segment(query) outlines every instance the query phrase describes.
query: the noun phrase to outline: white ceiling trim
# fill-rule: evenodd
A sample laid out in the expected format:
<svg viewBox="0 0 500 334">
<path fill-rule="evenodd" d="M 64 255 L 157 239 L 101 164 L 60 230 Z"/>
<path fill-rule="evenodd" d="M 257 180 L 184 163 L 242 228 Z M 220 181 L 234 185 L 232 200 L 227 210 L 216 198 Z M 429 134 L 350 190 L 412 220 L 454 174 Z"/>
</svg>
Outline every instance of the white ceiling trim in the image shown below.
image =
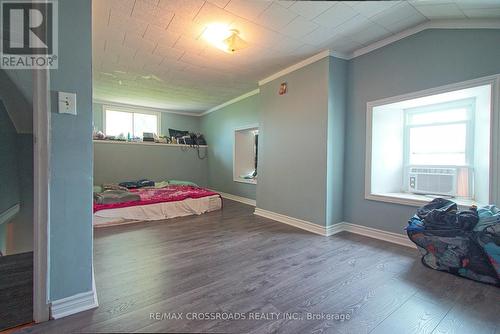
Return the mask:
<svg viewBox="0 0 500 334">
<path fill-rule="evenodd" d="M 274 74 L 263 79 L 258 82 L 259 86 L 261 86 L 274 80 L 287 74 L 295 71 L 299 69 L 315 62 L 331 55 L 330 50 L 325 50 L 321 52 L 297 63 L 282 70 Z"/>
<path fill-rule="evenodd" d="M 349 55 L 337 53 L 331 50 L 325 50 L 302 61 L 286 68 L 278 72 L 263 79 L 258 82 L 259 86 L 263 85 L 285 75 L 315 62 L 328 56 L 333 56 L 348 60 L 358 57 L 407 37 L 428 29 L 500 29 L 500 21 L 492 19 L 488 20 L 483 19 L 477 20 L 466 20 L 461 19 L 457 20 L 442 20 L 428 21 L 376 42 L 372 44 L 354 51 Z M 259 93 L 259 88 L 208 110 L 198 115 L 201 116 L 205 115 L 248 97 Z"/>
<path fill-rule="evenodd" d="M 235 98 L 224 103 L 214 107 L 202 113 L 197 115 L 198 116 L 203 116 L 220 109 L 237 102 L 249 97 L 257 94 L 260 93 L 260 89 L 258 88 Z"/>
<path fill-rule="evenodd" d="M 176 111 L 169 110 L 165 109 L 150 107 L 136 105 L 121 103 L 110 101 L 97 99 L 93 99 L 93 103 L 103 104 L 103 105 L 119 107 L 124 108 L 131 109 L 139 111 L 147 111 L 167 113 L 182 115 L 186 116 L 199 117 L 203 115 L 203 114 L 193 112 L 193 113 L 188 112 Z"/>
<path fill-rule="evenodd" d="M 415 27 L 407 29 L 401 32 L 371 44 L 367 46 L 354 51 L 350 54 L 341 54 L 331 50 L 325 50 L 302 61 L 286 68 L 278 72 L 259 81 L 259 87 L 282 76 L 308 65 L 328 56 L 333 56 L 348 60 L 353 59 L 360 56 L 390 44 L 407 37 L 428 29 L 500 29 L 500 20 L 486 20 L 482 19 L 478 20 L 468 20 L 460 19 L 458 20 L 443 20 L 427 21 Z"/>
<path fill-rule="evenodd" d="M 371 44 L 367 46 L 354 51 L 349 57 L 348 59 L 352 59 L 360 56 L 390 44 L 407 37 L 428 29 L 500 29 L 500 20 L 465 20 L 442 20 L 428 21 L 416 26 Z"/>
</svg>

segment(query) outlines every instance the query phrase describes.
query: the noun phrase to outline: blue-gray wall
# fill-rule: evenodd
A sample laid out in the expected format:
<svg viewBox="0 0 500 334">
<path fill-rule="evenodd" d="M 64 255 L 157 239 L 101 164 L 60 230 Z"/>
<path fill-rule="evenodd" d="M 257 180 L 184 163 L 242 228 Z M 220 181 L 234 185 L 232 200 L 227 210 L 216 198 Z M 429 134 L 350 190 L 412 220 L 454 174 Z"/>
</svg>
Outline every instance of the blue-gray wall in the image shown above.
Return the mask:
<svg viewBox="0 0 500 334">
<path fill-rule="evenodd" d="M 207 159 L 199 159 L 196 150 L 190 149 L 184 151 L 179 147 L 116 144 L 104 143 L 96 143 L 94 154 L 94 185 L 146 178 L 156 181 L 174 179 L 191 181 L 203 186 L 207 186 Z M 161 112 L 161 135 L 168 135 L 168 128 L 199 133 L 201 126 L 201 117 L 184 115 L 166 112 Z M 93 123 L 96 130 L 103 130 L 103 103 L 93 103 Z M 200 156 L 205 155 L 205 149 L 201 147 Z M 118 171 L 115 166 L 121 166 Z"/>
<path fill-rule="evenodd" d="M 207 159 L 199 159 L 197 150 L 193 148 L 187 148 L 175 146 L 134 144 L 123 144 L 103 142 L 94 142 L 94 185 L 100 185 L 107 183 L 117 183 L 128 180 L 136 180 L 145 178 L 157 181 L 167 180 L 172 179 L 190 181 L 202 186 L 207 186 Z M 200 148 L 200 157 L 206 156 L 206 148 Z"/>
<path fill-rule="evenodd" d="M 200 133 L 200 123 L 201 125 L 200 117 L 196 116 L 192 116 L 172 113 L 166 112 L 161 112 L 161 135 L 168 135 L 168 129 L 170 128 L 178 130 L 185 130 L 196 133 Z M 103 103 L 93 103 L 93 123 L 96 130 L 103 131 Z"/>
<path fill-rule="evenodd" d="M 93 158 L 92 131 L 92 51 L 91 28 L 91 0 L 79 0 L 77 1 L 59 1 L 59 68 L 51 71 L 50 88 L 52 92 L 51 137 L 51 150 L 50 161 L 51 167 L 50 212 L 50 256 L 49 260 L 50 272 L 50 300 L 61 299 L 78 293 L 90 291 L 92 287 L 92 176 Z M 57 100 L 55 95 L 57 91 L 77 93 L 77 116 L 57 113 Z"/>
<path fill-rule="evenodd" d="M 327 164 L 327 132 L 329 93 L 329 56 L 314 63 L 283 76 L 260 87 L 260 108 L 259 163 L 259 177 L 257 187 L 257 208 L 264 209 L 325 226 L 326 222 Z M 288 92 L 284 95 L 277 95 L 281 82 L 288 82 Z"/>
<path fill-rule="evenodd" d="M 427 30 L 394 43 L 365 55 L 355 58 L 349 62 L 349 77 L 347 126 L 345 170 L 344 215 L 347 222 L 353 223 L 398 233 L 402 233 L 408 219 L 415 212 L 415 207 L 364 200 L 366 120 L 366 102 L 476 78 L 500 73 L 500 30 L 456 30 Z"/>
<path fill-rule="evenodd" d="M 33 250 L 33 150 L 32 123 L 32 109 L 31 96 L 26 96 L 30 91 L 32 84 L 30 71 L 11 70 L 7 71 L 0 70 L 0 137 L 2 141 L 0 148 L 0 214 L 19 203 L 19 211 L 10 222 L 0 225 L 0 250 L 4 255 L 8 255 L 31 251 Z"/>
<path fill-rule="evenodd" d="M 32 251 L 34 246 L 33 241 L 34 228 L 33 221 L 33 162 L 33 134 L 17 134 L 17 140 L 16 151 L 20 193 L 20 210 L 10 223 L 9 222 L 12 242 L 8 245 L 7 252 L 8 255 L 22 253 Z"/>
<path fill-rule="evenodd" d="M 328 115 L 327 160 L 327 199 L 326 225 L 329 226 L 343 221 L 344 194 L 344 152 L 346 131 L 345 133 L 347 106 L 347 79 L 348 61 L 333 57 L 329 57 L 328 110 Z"/>
<path fill-rule="evenodd" d="M 4 69 L 0 69 L 0 95 L 8 114 L 18 133 L 33 133 L 33 122 L 32 99 L 33 83 L 31 71 L 24 70 Z"/>
<path fill-rule="evenodd" d="M 17 146 L 17 139 L 18 135 L 14 126 L 5 108 L 4 104 L 0 99 L 0 138 L 2 138 L 2 145 L 0 145 L 0 215 L 4 212 L 15 205 L 20 203 L 20 188 L 18 171 Z M 7 223 L 0 224 L 0 251 L 3 255 L 7 254 L 6 235 Z"/>
<path fill-rule="evenodd" d="M 201 118 L 201 132 L 205 135 L 208 145 L 208 186 L 213 189 L 223 192 L 247 198 L 256 199 L 256 186 L 253 184 L 249 184 L 233 181 L 233 159 L 234 129 L 249 125 L 258 124 L 259 120 L 259 95 L 254 95 L 245 99 L 222 108 L 206 115 Z"/>
<path fill-rule="evenodd" d="M 18 169 L 17 148 L 18 134 L 6 110 L 4 103 L 0 99 L 0 137 L 2 141 L 0 148 L 0 213 L 2 213 L 20 202 L 20 190 Z"/>
</svg>

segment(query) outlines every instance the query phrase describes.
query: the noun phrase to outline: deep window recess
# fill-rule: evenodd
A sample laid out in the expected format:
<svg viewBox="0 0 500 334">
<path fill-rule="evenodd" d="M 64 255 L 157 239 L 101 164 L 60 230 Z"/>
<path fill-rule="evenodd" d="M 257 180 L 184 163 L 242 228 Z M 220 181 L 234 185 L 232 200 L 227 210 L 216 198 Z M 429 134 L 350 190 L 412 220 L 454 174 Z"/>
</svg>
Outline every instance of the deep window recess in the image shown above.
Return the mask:
<svg viewBox="0 0 500 334">
<path fill-rule="evenodd" d="M 495 81 L 488 84 L 478 84 L 448 89 L 436 88 L 436 93 L 428 92 L 411 94 L 409 98 L 401 97 L 389 98 L 379 102 L 368 103 L 368 123 L 365 197 L 369 199 L 402 204 L 419 205 L 437 196 L 454 198 L 462 205 L 491 203 L 492 197 L 492 162 L 495 154 L 491 144 L 492 132 L 497 129 L 491 121 L 496 110 L 494 95 L 496 85 Z"/>
<path fill-rule="evenodd" d="M 234 140 L 233 171 L 233 179 L 237 182 L 250 183 L 257 184 L 258 160 L 258 146 L 259 130 L 257 126 L 250 126 L 252 127 L 239 128 L 235 130 Z"/>
</svg>

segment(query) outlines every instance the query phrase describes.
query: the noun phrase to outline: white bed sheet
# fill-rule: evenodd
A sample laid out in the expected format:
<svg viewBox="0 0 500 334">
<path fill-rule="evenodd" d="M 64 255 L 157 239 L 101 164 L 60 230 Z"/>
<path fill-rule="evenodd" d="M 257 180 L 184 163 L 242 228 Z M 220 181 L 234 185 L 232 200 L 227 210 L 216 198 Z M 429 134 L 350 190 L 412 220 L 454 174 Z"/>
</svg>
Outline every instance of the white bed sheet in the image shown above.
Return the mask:
<svg viewBox="0 0 500 334">
<path fill-rule="evenodd" d="M 222 200 L 219 195 L 214 195 L 196 199 L 189 198 L 181 201 L 169 202 L 112 209 L 101 210 L 93 214 L 93 223 L 94 227 L 112 226 L 133 223 L 140 221 L 147 221 L 160 220 L 191 215 L 199 215 L 203 213 L 218 210 L 222 208 Z"/>
</svg>

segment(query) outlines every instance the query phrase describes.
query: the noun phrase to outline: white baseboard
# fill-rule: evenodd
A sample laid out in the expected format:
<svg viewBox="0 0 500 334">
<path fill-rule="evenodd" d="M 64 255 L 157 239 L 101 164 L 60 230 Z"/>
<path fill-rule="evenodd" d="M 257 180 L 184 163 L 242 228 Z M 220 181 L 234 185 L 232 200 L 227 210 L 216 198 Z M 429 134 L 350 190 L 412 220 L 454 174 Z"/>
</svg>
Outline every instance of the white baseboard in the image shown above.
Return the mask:
<svg viewBox="0 0 500 334">
<path fill-rule="evenodd" d="M 313 223 L 281 214 L 258 208 L 256 208 L 254 214 L 296 227 L 310 232 L 325 236 L 330 236 L 344 231 L 365 236 L 368 237 L 412 248 L 416 248 L 415 244 L 410 241 L 406 235 L 386 231 L 345 222 L 338 223 L 327 227 L 318 225 Z"/>
<path fill-rule="evenodd" d="M 58 319 L 75 314 L 81 312 L 96 308 L 98 307 L 98 302 L 95 283 L 94 272 L 92 272 L 92 291 L 81 293 L 61 299 L 51 302 L 51 317 L 54 319 Z"/>
<path fill-rule="evenodd" d="M 226 193 L 211 189 L 213 191 L 219 193 L 222 197 L 223 198 L 235 201 L 240 202 L 247 205 L 256 206 L 256 200 L 251 199 L 235 195 Z"/>
<path fill-rule="evenodd" d="M 260 216 L 274 220 L 283 223 L 305 230 L 314 233 L 325 236 L 331 233 L 326 227 L 303 220 L 281 214 L 259 208 L 255 208 L 254 214 Z"/>
<path fill-rule="evenodd" d="M 330 236 L 341 232 L 344 231 L 343 227 L 343 222 L 341 222 L 327 227 L 326 230 L 326 234 L 323 235 L 327 236 Z"/>
<path fill-rule="evenodd" d="M 412 242 L 409 239 L 406 235 L 381 230 L 369 227 L 343 222 L 342 225 L 342 230 L 348 232 L 354 233 L 372 238 L 381 240 L 408 247 L 416 248 L 416 245 Z"/>
<path fill-rule="evenodd" d="M 4 211 L 5 212 L 0 213 L 0 225 L 8 222 L 20 211 L 20 206 L 19 204 L 15 204 L 15 205 Z"/>
</svg>

